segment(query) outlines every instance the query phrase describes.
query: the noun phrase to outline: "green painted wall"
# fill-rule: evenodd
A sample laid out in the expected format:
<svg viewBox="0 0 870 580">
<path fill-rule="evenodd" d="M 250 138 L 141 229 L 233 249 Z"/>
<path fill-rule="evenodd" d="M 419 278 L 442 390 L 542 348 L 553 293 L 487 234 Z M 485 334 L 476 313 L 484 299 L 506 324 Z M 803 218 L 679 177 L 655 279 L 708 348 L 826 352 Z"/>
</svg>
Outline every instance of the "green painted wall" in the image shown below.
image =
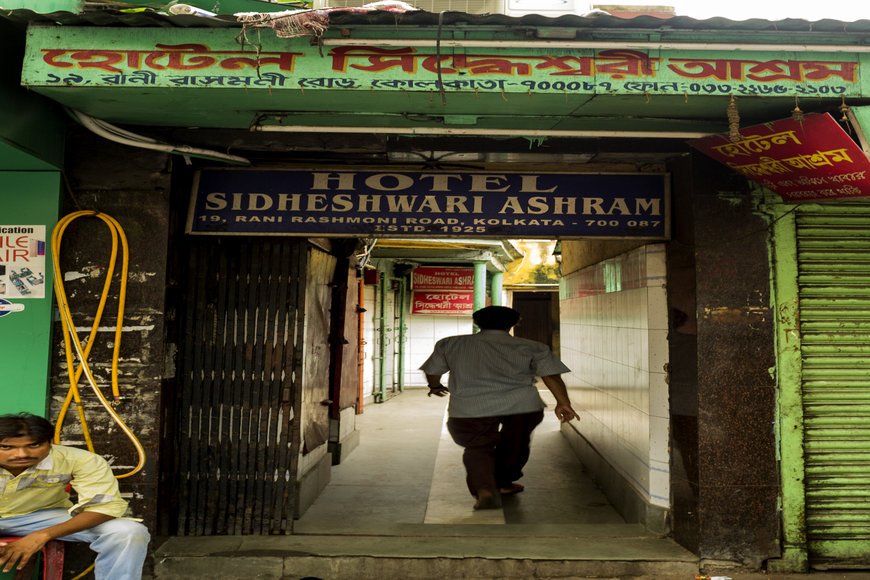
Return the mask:
<svg viewBox="0 0 870 580">
<path fill-rule="evenodd" d="M 63 163 L 66 116 L 56 104 L 41 96 L 24 89 L 20 84 L 22 59 L 24 52 L 24 32 L 0 18 L 0 54 L 4 55 L 0 66 L 0 170 L 18 171 L 25 170 L 53 170 L 61 167 Z M 6 0 L 0 0 L 0 6 L 5 6 Z"/>
<path fill-rule="evenodd" d="M 45 226 L 46 252 L 44 266 L 44 298 L 15 298 L 9 288 L 9 267 L 0 279 L 6 281 L 5 295 L 0 295 L 8 303 L 25 306 L 22 311 L 8 313 L 0 317 L 0 356 L 3 362 L 0 377 L 0 412 L 7 413 L 25 411 L 44 415 L 47 409 L 50 360 L 50 345 L 52 321 L 53 279 L 51 268 L 50 235 L 58 218 L 61 188 L 61 175 L 56 171 L 20 172 L 0 171 L 0 229 L 18 226 Z M 0 265 L 8 265 L 8 238 L 16 238 L 15 234 L 0 233 Z"/>
<path fill-rule="evenodd" d="M 865 141 L 870 135 L 870 106 L 859 106 L 850 108 L 863 134 Z"/>
</svg>

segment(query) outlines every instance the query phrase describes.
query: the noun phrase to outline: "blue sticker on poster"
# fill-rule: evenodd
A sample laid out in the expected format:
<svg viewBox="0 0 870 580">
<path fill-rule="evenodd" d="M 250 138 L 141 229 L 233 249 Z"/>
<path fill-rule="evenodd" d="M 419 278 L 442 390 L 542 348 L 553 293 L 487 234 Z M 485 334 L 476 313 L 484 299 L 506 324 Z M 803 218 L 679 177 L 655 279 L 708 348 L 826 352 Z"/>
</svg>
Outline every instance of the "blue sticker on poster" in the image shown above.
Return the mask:
<svg viewBox="0 0 870 580">
<path fill-rule="evenodd" d="M 4 299 L 0 299 L 0 318 L 14 312 L 19 312 L 24 310 L 25 308 L 23 304 L 12 303 Z"/>
</svg>

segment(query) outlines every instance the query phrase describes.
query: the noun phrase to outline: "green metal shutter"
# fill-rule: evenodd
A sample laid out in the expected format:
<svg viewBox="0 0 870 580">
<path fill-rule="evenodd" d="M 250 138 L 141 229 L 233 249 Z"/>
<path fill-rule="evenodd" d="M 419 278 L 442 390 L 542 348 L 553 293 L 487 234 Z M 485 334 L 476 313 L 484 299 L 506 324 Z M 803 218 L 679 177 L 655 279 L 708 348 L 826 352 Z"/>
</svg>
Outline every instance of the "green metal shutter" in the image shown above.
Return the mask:
<svg viewBox="0 0 870 580">
<path fill-rule="evenodd" d="M 798 270 L 799 326 L 801 332 L 802 388 L 804 423 L 806 529 L 810 563 L 815 567 L 862 567 L 870 565 L 870 204 L 838 203 L 830 205 L 811 205 L 799 207 L 796 214 Z"/>
</svg>

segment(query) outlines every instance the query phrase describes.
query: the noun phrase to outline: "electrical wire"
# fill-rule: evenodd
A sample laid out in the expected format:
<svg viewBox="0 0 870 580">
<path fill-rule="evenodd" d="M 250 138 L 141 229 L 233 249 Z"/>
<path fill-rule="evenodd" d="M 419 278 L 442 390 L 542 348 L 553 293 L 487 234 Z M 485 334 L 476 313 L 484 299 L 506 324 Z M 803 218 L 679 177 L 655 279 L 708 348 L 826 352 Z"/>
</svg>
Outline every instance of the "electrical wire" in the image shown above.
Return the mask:
<svg viewBox="0 0 870 580">
<path fill-rule="evenodd" d="M 69 113 L 85 127 L 94 133 L 106 139 L 129 146 L 187 156 L 219 161 L 240 166 L 250 166 L 251 162 L 246 158 L 205 149 L 184 145 L 176 145 L 162 142 L 152 138 L 127 131 L 103 120 L 95 118 L 75 109 L 66 109 Z"/>
<path fill-rule="evenodd" d="M 135 435 L 115 411 L 98 386 L 87 361 L 95 340 L 109 294 L 112 279 L 117 259 L 119 239 L 122 251 L 120 284 L 111 368 L 111 386 L 115 406 L 120 402 L 120 391 L 118 381 L 118 372 L 129 259 L 129 250 L 125 233 L 119 223 L 112 217 L 96 211 L 85 210 L 72 213 L 62 218 L 55 227 L 52 236 L 54 284 L 61 320 L 70 387 L 56 422 L 54 438 L 54 443 L 59 444 L 63 422 L 71 404 L 75 403 L 88 451 L 95 452 L 94 445 L 86 421 L 79 388 L 79 382 L 83 373 L 100 403 L 132 443 L 138 453 L 138 463 L 131 471 L 114 476 L 119 479 L 131 476 L 143 469 L 145 461 L 145 450 Z M 60 269 L 61 240 L 66 229 L 74 220 L 86 216 L 92 216 L 102 220 L 111 229 L 112 249 L 98 308 L 84 348 L 80 340 L 74 324 Z M 76 366 L 76 355 L 80 364 Z"/>
</svg>

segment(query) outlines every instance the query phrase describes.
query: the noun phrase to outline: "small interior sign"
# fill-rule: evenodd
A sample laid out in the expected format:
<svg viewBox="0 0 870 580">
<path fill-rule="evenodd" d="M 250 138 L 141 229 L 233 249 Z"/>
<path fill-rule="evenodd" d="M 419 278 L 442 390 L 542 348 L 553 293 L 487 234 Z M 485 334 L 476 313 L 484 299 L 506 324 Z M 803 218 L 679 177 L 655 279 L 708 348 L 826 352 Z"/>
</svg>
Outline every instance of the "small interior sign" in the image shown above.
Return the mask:
<svg viewBox="0 0 870 580">
<path fill-rule="evenodd" d="M 414 269 L 411 276 L 412 293 L 411 308 L 411 314 L 435 314 L 460 316 L 473 314 L 474 267 L 436 267 L 422 266 Z"/>
</svg>

